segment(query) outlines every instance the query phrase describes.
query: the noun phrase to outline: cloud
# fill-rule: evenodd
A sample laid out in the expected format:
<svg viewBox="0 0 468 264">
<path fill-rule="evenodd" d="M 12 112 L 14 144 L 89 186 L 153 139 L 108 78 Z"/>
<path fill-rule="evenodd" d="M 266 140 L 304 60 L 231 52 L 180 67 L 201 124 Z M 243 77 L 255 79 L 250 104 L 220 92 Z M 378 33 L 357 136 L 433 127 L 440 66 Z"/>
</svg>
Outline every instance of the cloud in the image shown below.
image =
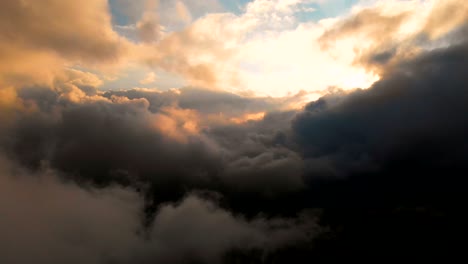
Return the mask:
<svg viewBox="0 0 468 264">
<path fill-rule="evenodd" d="M 288 100 L 274 100 L 270 98 L 250 99 L 227 93 L 182 88 L 179 93 L 136 90 L 101 93 L 91 89 L 87 82 L 94 82 L 93 76 L 71 70 L 72 81 L 64 78 L 65 84 L 58 81 L 54 89 L 27 87 L 17 90 L 17 103 L 20 107 L 11 124 L 5 125 L 0 142 L 4 151 L 29 168 L 38 168 L 42 162 L 47 161 L 53 167 L 83 181 L 106 185 L 113 182 L 128 185 L 149 183 L 154 189 L 156 203 L 177 198 L 184 194 L 186 188 L 192 189 L 231 190 L 244 189 L 252 194 L 274 196 L 278 193 L 289 192 L 303 188 L 301 158 L 293 151 L 284 146 L 285 136 L 280 132 L 288 126 L 287 119 L 283 120 L 283 114 L 267 114 L 263 120 L 252 121 L 237 125 L 231 119 L 262 109 L 281 110 L 289 105 Z M 256 180 L 250 177 L 255 174 L 262 174 Z M 84 77 L 79 82 L 76 76 Z"/>
<path fill-rule="evenodd" d="M 160 28 L 159 24 L 155 15 L 151 13 L 145 13 L 141 20 L 136 24 L 136 28 L 138 33 L 139 38 L 144 42 L 151 42 L 156 41 L 159 39 L 160 33 Z"/>
<path fill-rule="evenodd" d="M 148 108 L 153 113 L 166 112 L 168 106 L 180 114 L 187 123 L 183 126 L 197 128 L 200 134 L 214 147 L 215 155 L 221 155 L 221 159 L 217 161 L 218 165 L 217 178 L 225 188 L 254 193 L 259 192 L 265 195 L 274 196 L 279 193 L 296 191 L 304 187 L 302 178 L 303 172 L 302 158 L 293 150 L 288 149 L 286 132 L 294 112 L 262 114 L 262 118 L 238 123 L 239 116 L 243 118 L 258 110 L 281 111 L 289 107 L 288 98 L 280 100 L 269 98 L 247 98 L 225 92 L 201 90 L 187 88 L 179 90 L 177 94 L 172 92 L 165 93 L 145 91 L 135 91 L 109 92 L 104 96 L 109 97 L 114 95 L 123 96 L 133 99 L 146 98 L 150 104 Z M 168 128 L 165 131 L 165 135 L 174 130 Z M 178 111 L 174 106 L 183 108 Z M 257 175 L 253 179 L 251 175 Z"/>
<path fill-rule="evenodd" d="M 70 59 L 91 60 L 111 60 L 116 59 L 121 51 L 118 34 L 112 31 L 108 10 L 107 1 L 100 0 L 96 1 L 85 1 L 78 4 L 54 0 L 49 0 L 40 2 L 32 1 L 19 1 L 5 0 L 0 14 L 1 24 L 0 30 L 2 37 L 2 45 L 17 46 L 21 49 L 41 51 L 52 51 Z M 15 21 L 14 25 L 10 21 Z"/>
<path fill-rule="evenodd" d="M 176 106 L 188 110 L 193 110 L 199 113 L 200 121 L 205 125 L 223 124 L 238 121 L 242 121 L 247 117 L 253 117 L 258 120 L 262 119 L 266 112 L 284 111 L 286 110 L 299 109 L 307 98 L 308 93 L 299 93 L 290 97 L 277 98 L 265 97 L 255 97 L 243 96 L 227 92 L 216 90 L 210 90 L 193 87 L 186 87 L 184 88 L 171 90 L 163 92 L 154 90 L 144 89 L 138 89 L 115 91 L 108 91 L 103 94 L 103 97 L 110 98 L 115 95 L 132 99 L 146 99 L 149 103 L 148 109 L 152 112 L 157 112 L 164 107 L 171 107 Z"/>
<path fill-rule="evenodd" d="M 0 257 L 1 262 L 16 264 L 29 262 L 44 263 L 60 263 L 64 262 L 75 263 L 103 263 L 108 261 L 119 260 L 129 261 L 132 251 L 136 250 L 140 239 L 137 234 L 141 229 L 139 213 L 143 204 L 136 193 L 119 187 L 110 187 L 103 190 L 90 189 L 86 190 L 72 183 L 62 183 L 50 170 L 42 173 L 29 173 L 23 169 L 2 158 L 1 162 L 0 181 L 1 185 L 0 204 L 1 210 L 0 229 L 3 235 L 0 239 L 0 246 L 3 252 Z"/>
<path fill-rule="evenodd" d="M 220 3 L 216 0 L 205 0 L 201 1 L 189 0 L 180 0 L 176 1 L 166 0 L 111 0 L 110 5 L 113 9 L 113 13 L 115 14 L 114 23 L 121 26 L 126 25 L 131 25 L 136 23 L 146 11 L 150 11 L 154 13 L 163 28 L 166 28 L 172 30 L 179 30 L 188 23 L 209 13 L 223 12 L 224 10 Z"/>
<path fill-rule="evenodd" d="M 447 1 L 434 1 L 431 11 L 431 13 L 428 18 L 424 27 L 424 31 L 428 34 L 430 38 L 434 39 L 442 36 L 446 34 L 455 28 L 466 22 L 466 19 L 468 15 L 468 4 L 464 1 L 451 0 Z"/>
<path fill-rule="evenodd" d="M 143 85 L 147 84 L 151 84 L 155 82 L 157 78 L 156 74 L 153 72 L 149 72 L 151 73 L 148 73 L 146 77 L 142 80 L 141 79 L 140 84 L 144 84 Z"/>
<path fill-rule="evenodd" d="M 220 88 L 219 83 L 218 71 L 216 70 L 217 62 L 221 59 L 231 57 L 231 52 L 229 48 L 225 46 L 224 41 L 221 37 L 221 29 L 216 35 L 206 22 L 202 20 L 194 23 L 180 31 L 167 33 L 159 42 L 135 47 L 134 52 L 134 56 L 136 60 L 154 69 L 161 69 L 168 72 L 176 73 L 184 77 L 188 81 L 189 85 L 210 88 Z"/>
<path fill-rule="evenodd" d="M 320 42 L 325 46 L 329 45 L 329 42 L 333 43 L 334 42 L 341 38 L 352 36 L 354 37 L 358 34 L 366 34 L 362 37 L 369 40 L 374 40 L 379 42 L 383 42 L 389 39 L 401 26 L 407 16 L 406 12 L 402 12 L 395 15 L 385 15 L 380 13 L 383 11 L 376 9 L 365 9 L 351 17 L 339 22 L 340 24 L 333 27 L 322 35 L 320 38 Z"/>
<path fill-rule="evenodd" d="M 204 48 L 191 54 L 198 54 L 211 68 L 216 69 L 216 83 L 215 87 L 238 93 L 249 91 L 257 96 L 272 96 L 279 97 L 294 94 L 302 90 L 309 91 L 323 90 L 334 85 L 350 88 L 363 85 L 370 85 L 375 78 L 364 71 L 351 65 L 350 53 L 333 57 L 321 51 L 317 40 L 325 28 L 319 23 L 302 23 L 294 16 L 303 1 L 280 2 L 276 1 L 254 1 L 249 3 L 241 15 L 225 14 L 211 14 L 199 19 L 192 25 L 194 32 L 208 40 L 215 36 L 224 42 L 212 41 L 208 49 Z M 321 71 L 320 75 L 315 75 L 311 79 L 310 72 Z"/>
<path fill-rule="evenodd" d="M 55 77 L 63 71 L 64 66 L 72 66 L 79 64 L 93 68 L 100 68 L 109 67 L 117 64 L 126 52 L 128 47 L 128 41 L 112 30 L 111 17 L 108 11 L 107 1 L 103 0 L 93 1 L 83 1 L 79 3 L 66 2 L 54 0 L 39 1 L 17 1 L 7 0 L 2 3 L 2 9 L 0 13 L 0 58 L 3 62 L 0 68 L 0 89 L 10 86 L 17 87 L 28 85 L 51 85 Z"/>
<path fill-rule="evenodd" d="M 303 214 L 295 220 L 291 219 L 268 219 L 258 218 L 248 221 L 240 217 L 236 217 L 212 203 L 195 196 L 189 196 L 177 205 L 168 205 L 161 208 L 154 221 L 151 235 L 157 242 L 162 241 L 162 246 L 158 249 L 161 253 L 160 261 L 169 261 L 173 263 L 185 263 L 185 261 L 201 261 L 205 263 L 219 263 L 230 250 L 246 250 L 260 248 L 265 255 L 289 244 L 308 241 L 323 231 L 316 223 L 313 215 Z M 200 237 L 207 237 L 201 241 Z"/>
<path fill-rule="evenodd" d="M 140 1 L 128 10 L 129 24 L 122 25 L 142 39 L 125 39 L 112 30 L 119 17 L 110 18 L 107 1 L 86 1 L 79 5 L 50 0 L 40 2 L 7 0 L 8 12 L 0 9 L 0 57 L 6 61 L 0 67 L 0 209 L 0 246 L 7 254 L 0 254 L 0 262 L 77 263 L 229 263 L 236 262 L 299 263 L 300 257 L 308 262 L 367 256 L 369 252 L 390 254 L 409 251 L 429 255 L 452 244 L 445 228 L 455 231 L 462 225 L 453 222 L 463 204 L 468 147 L 465 137 L 468 131 L 466 77 L 468 53 L 465 5 L 454 8 L 460 1 L 427 1 L 418 9 L 420 1 L 375 1 L 372 6 L 358 6 L 343 17 L 306 23 L 300 22 L 294 14 L 306 8 L 311 1 L 252 1 L 241 14 L 221 13 L 201 15 L 208 10 L 201 1 Z M 152 84 L 168 72 L 179 74 L 187 79 L 188 87 L 163 90 L 128 87 L 116 81 L 119 90 L 100 91 L 118 72 L 101 70 L 121 59 L 127 72 L 143 84 Z M 161 14 L 172 7 L 177 17 L 171 22 Z M 166 26 L 183 27 L 187 27 L 173 32 Z M 12 14 L 18 19 L 18 26 L 11 24 Z M 303 107 L 297 107 L 310 98 L 315 99 Z"/>
<path fill-rule="evenodd" d="M 246 251 L 259 248 L 266 255 L 279 248 L 299 242 L 309 241 L 322 232 L 313 214 L 305 212 L 296 219 L 277 218 L 269 220 L 259 217 L 249 221 L 240 216 L 234 216 L 211 201 L 205 200 L 195 195 L 188 196 L 176 204 L 167 204 L 160 207 L 150 227 L 143 227 L 143 200 L 135 191 L 116 186 L 99 189 L 89 186 L 79 186 L 74 183 L 61 180 L 54 171 L 45 168 L 40 172 L 32 173 L 1 157 L 0 186 L 0 204 L 1 208 L 0 230 L 3 234 L 0 240 L 0 245 L 4 253 L 0 257 L 0 261 L 13 264 L 29 262 L 44 263 L 109 263 L 145 263 L 157 261 L 170 261 L 174 263 L 191 263 L 191 261 L 201 261 L 205 263 L 219 263 L 225 255 L 232 250 Z M 203 241 L 199 240 L 201 236 L 208 236 Z"/>
<path fill-rule="evenodd" d="M 367 179 L 377 185 L 356 195 L 355 199 L 362 199 L 367 191 L 388 202 L 416 200 L 423 203 L 433 199 L 451 199 L 438 195 L 447 194 L 457 189 L 454 185 L 462 180 L 459 176 L 465 166 L 467 154 L 463 136 L 468 120 L 458 113 L 464 112 L 468 101 L 465 91 L 467 80 L 463 72 L 468 45 L 464 44 L 434 50 L 410 60 L 400 62 L 398 66 L 387 72 L 384 78 L 365 91 L 359 90 L 348 94 L 322 98 L 309 104 L 293 123 L 295 133 L 303 150 L 303 155 L 308 168 L 309 177 L 341 178 L 356 177 L 363 180 Z M 461 33 L 460 38 L 466 38 Z"/>
<path fill-rule="evenodd" d="M 463 1 L 440 1 L 436 0 L 422 1 L 378 1 L 372 5 L 355 7 L 349 17 L 334 20 L 324 33 L 318 40 L 323 50 L 337 56 L 345 50 L 351 51 L 355 54 L 354 63 L 380 75 L 384 73 L 388 67 L 398 66 L 398 61 L 409 59 L 423 52 L 440 46 L 436 40 L 441 39 L 451 32 L 455 31 L 466 22 L 464 14 L 467 4 Z M 459 10 L 454 16 L 439 23 L 435 22 L 451 8 Z"/>
</svg>

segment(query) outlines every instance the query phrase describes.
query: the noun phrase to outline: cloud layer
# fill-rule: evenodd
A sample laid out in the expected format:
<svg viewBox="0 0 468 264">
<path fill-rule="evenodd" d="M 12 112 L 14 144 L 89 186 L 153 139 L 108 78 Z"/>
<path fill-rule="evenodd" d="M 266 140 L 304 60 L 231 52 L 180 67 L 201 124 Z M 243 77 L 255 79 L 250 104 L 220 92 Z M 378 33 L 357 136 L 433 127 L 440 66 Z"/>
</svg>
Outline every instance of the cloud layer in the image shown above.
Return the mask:
<svg viewBox="0 0 468 264">
<path fill-rule="evenodd" d="M 0 106 L 0 263 L 305 263 L 371 259 L 371 254 L 400 257 L 409 254 L 425 258 L 459 253 L 455 236 L 465 224 L 462 216 L 468 158 L 468 91 L 468 50 L 466 6 L 465 1 L 377 1 L 369 5 L 359 4 L 344 16 L 302 24 L 295 16 L 321 1 L 254 1 L 247 4 L 242 14 L 210 13 L 223 9 L 219 3 L 187 1 L 139 1 L 131 6 L 127 1 L 86 1 L 76 4 L 60 1 L 6 1 L 0 15 Z M 170 71 L 183 77 L 191 86 L 162 90 L 138 87 L 100 90 L 104 83 L 121 78 L 129 68 L 147 71 L 146 78 L 137 80 L 140 85 L 154 85 Z M 339 86 L 342 80 L 355 84 L 353 78 L 370 80 L 368 89 Z M 278 97 L 257 95 L 287 85 Z M 294 89 L 290 85 L 306 86 L 324 84 L 320 88 Z M 260 89 L 242 87 L 243 81 Z M 162 11 L 175 12 L 173 19 Z"/>
</svg>

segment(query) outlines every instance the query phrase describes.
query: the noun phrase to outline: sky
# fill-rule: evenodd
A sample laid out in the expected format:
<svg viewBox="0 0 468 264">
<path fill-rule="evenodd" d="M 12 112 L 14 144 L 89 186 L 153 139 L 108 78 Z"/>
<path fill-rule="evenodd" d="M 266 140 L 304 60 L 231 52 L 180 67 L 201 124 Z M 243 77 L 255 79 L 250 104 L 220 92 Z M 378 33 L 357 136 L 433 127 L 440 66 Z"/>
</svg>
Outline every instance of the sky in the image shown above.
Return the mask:
<svg viewBox="0 0 468 264">
<path fill-rule="evenodd" d="M 77 264 L 131 264 L 170 263 L 178 264 L 287 263 L 325 263 L 398 261 L 409 256 L 419 262 L 450 259 L 464 254 L 465 207 L 468 163 L 468 0 L 173 0 L 2 0 L 0 15 L 0 263 Z"/>
</svg>

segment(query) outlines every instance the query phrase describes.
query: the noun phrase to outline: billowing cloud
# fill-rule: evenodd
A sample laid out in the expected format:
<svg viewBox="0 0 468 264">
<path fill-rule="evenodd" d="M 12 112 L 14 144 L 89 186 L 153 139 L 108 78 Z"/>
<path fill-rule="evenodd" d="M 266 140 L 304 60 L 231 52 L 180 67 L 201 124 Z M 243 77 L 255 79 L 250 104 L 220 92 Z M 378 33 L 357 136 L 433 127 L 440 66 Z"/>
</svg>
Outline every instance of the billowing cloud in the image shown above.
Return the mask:
<svg viewBox="0 0 468 264">
<path fill-rule="evenodd" d="M 266 254 L 279 248 L 299 242 L 307 242 L 323 230 L 316 222 L 315 215 L 305 212 L 296 220 L 283 218 L 269 219 L 258 217 L 249 221 L 241 217 L 234 216 L 230 212 L 218 207 L 215 203 L 193 195 L 184 198 L 180 203 L 161 206 L 149 227 L 144 227 L 143 200 L 135 191 L 115 186 L 102 190 L 91 187 L 78 186 L 74 183 L 61 180 L 54 171 L 44 168 L 42 172 L 32 173 L 1 157 L 0 186 L 0 205 L 1 209 L 0 230 L 3 234 L 0 243 L 3 253 L 0 257 L 1 262 L 16 264 L 34 261 L 38 263 L 109 263 L 143 263 L 165 261 L 176 263 L 191 263 L 191 261 L 201 261 L 205 263 L 218 263 L 231 251 L 237 250 L 242 252 L 257 249 Z M 200 243 L 202 236 L 208 237 Z"/>
<path fill-rule="evenodd" d="M 51 84 L 56 74 L 61 72 L 64 65 L 71 65 L 80 64 L 95 67 L 117 63 L 124 53 L 128 42 L 112 30 L 111 17 L 108 11 L 108 5 L 106 0 L 90 1 L 86 0 L 79 3 L 53 0 L 39 1 L 23 1 L 7 0 L 2 3 L 0 14 L 0 59 L 4 62 L 0 66 L 0 90 L 6 86 L 18 86 L 35 84 L 40 85 Z"/>
<path fill-rule="evenodd" d="M 42 1 L 17 1 L 5 0 L 0 14 L 1 24 L 0 30 L 2 37 L 2 44 L 28 50 L 47 51 L 57 52 L 62 56 L 73 59 L 96 60 L 115 59 L 120 51 L 119 39 L 117 34 L 111 30 L 109 13 L 107 11 L 107 1 L 87 1 L 75 3 L 52 0 Z"/>
<path fill-rule="evenodd" d="M 0 220 L 0 229 L 3 235 L 0 241 L 0 246 L 3 252 L 0 257 L 1 262 L 16 264 L 29 262 L 44 263 L 59 263 L 63 262 L 78 263 L 103 263 L 114 260 L 130 261 L 131 251 L 136 250 L 140 239 L 137 234 L 141 231 L 139 213 L 142 207 L 142 203 L 137 194 L 129 190 L 118 187 L 111 187 L 104 190 L 98 190 L 94 189 L 86 190 L 73 183 L 61 182 L 52 171 L 45 171 L 41 173 L 29 173 L 23 169 L 2 158 L 0 176 L 1 189 L 0 209 L 2 216 Z"/>
<path fill-rule="evenodd" d="M 301 159 L 295 152 L 287 149 L 281 137 L 281 130 L 287 127 L 287 122 L 282 121 L 282 115 L 275 119 L 274 114 L 259 123 L 252 121 L 237 125 L 234 118 L 262 109 L 281 110 L 281 104 L 287 105 L 287 101 L 251 99 L 225 93 L 191 90 L 183 90 L 179 93 L 170 92 L 164 93 L 139 91 L 111 92 L 99 95 L 88 87 L 69 83 L 60 85 L 54 90 L 35 87 L 19 89 L 16 96 L 24 109 L 19 112 L 11 125 L 3 130 L 5 150 L 28 167 L 38 168 L 45 159 L 54 167 L 83 180 L 104 184 L 115 182 L 126 184 L 141 180 L 156 183 L 158 196 L 179 197 L 186 186 L 193 188 L 224 188 L 232 190 L 245 188 L 248 192 L 273 195 L 277 192 L 292 191 L 303 187 Z M 260 172 L 263 176 L 253 180 L 249 175 Z"/>
</svg>

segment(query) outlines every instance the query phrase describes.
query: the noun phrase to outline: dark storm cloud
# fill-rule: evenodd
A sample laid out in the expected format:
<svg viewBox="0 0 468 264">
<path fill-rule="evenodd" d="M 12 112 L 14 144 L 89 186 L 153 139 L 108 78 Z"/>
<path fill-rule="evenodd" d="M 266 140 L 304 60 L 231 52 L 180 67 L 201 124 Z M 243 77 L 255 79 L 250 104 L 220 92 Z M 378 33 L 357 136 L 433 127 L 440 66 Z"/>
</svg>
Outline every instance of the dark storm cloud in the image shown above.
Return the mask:
<svg viewBox="0 0 468 264">
<path fill-rule="evenodd" d="M 303 113 L 299 115 L 293 123 L 294 131 L 301 147 L 310 181 L 321 178 L 342 179 L 349 181 L 349 193 L 343 194 L 352 196 L 346 202 L 356 199 L 364 203 L 391 202 L 428 202 L 428 200 L 447 199 L 460 194 L 468 157 L 468 143 L 465 136 L 468 131 L 468 117 L 464 114 L 468 109 L 468 80 L 465 70 L 468 66 L 468 45 L 462 44 L 456 46 L 434 50 L 409 61 L 402 62 L 384 75 L 383 79 L 367 90 L 360 90 L 335 99 L 325 97 L 308 105 Z M 372 194 L 385 200 L 375 199 Z"/>
<path fill-rule="evenodd" d="M 466 219 L 463 215 L 468 158 L 468 116 L 468 79 L 466 72 L 468 65 L 468 46 L 466 42 L 466 27 L 462 27 L 450 35 L 459 44 L 426 52 L 411 60 L 401 61 L 393 67 L 387 69 L 382 78 L 369 89 L 329 95 L 309 104 L 292 123 L 293 131 L 304 160 L 307 188 L 303 195 L 286 197 L 288 207 L 319 207 L 323 209 L 322 224 L 330 226 L 334 232 L 334 236 L 323 239 L 307 256 L 319 263 L 357 259 L 365 261 L 374 261 L 376 256 L 386 256 L 397 259 L 411 255 L 421 260 L 430 260 L 439 257 L 449 258 L 463 254 L 458 242 L 460 230 L 464 228 Z"/>
</svg>

